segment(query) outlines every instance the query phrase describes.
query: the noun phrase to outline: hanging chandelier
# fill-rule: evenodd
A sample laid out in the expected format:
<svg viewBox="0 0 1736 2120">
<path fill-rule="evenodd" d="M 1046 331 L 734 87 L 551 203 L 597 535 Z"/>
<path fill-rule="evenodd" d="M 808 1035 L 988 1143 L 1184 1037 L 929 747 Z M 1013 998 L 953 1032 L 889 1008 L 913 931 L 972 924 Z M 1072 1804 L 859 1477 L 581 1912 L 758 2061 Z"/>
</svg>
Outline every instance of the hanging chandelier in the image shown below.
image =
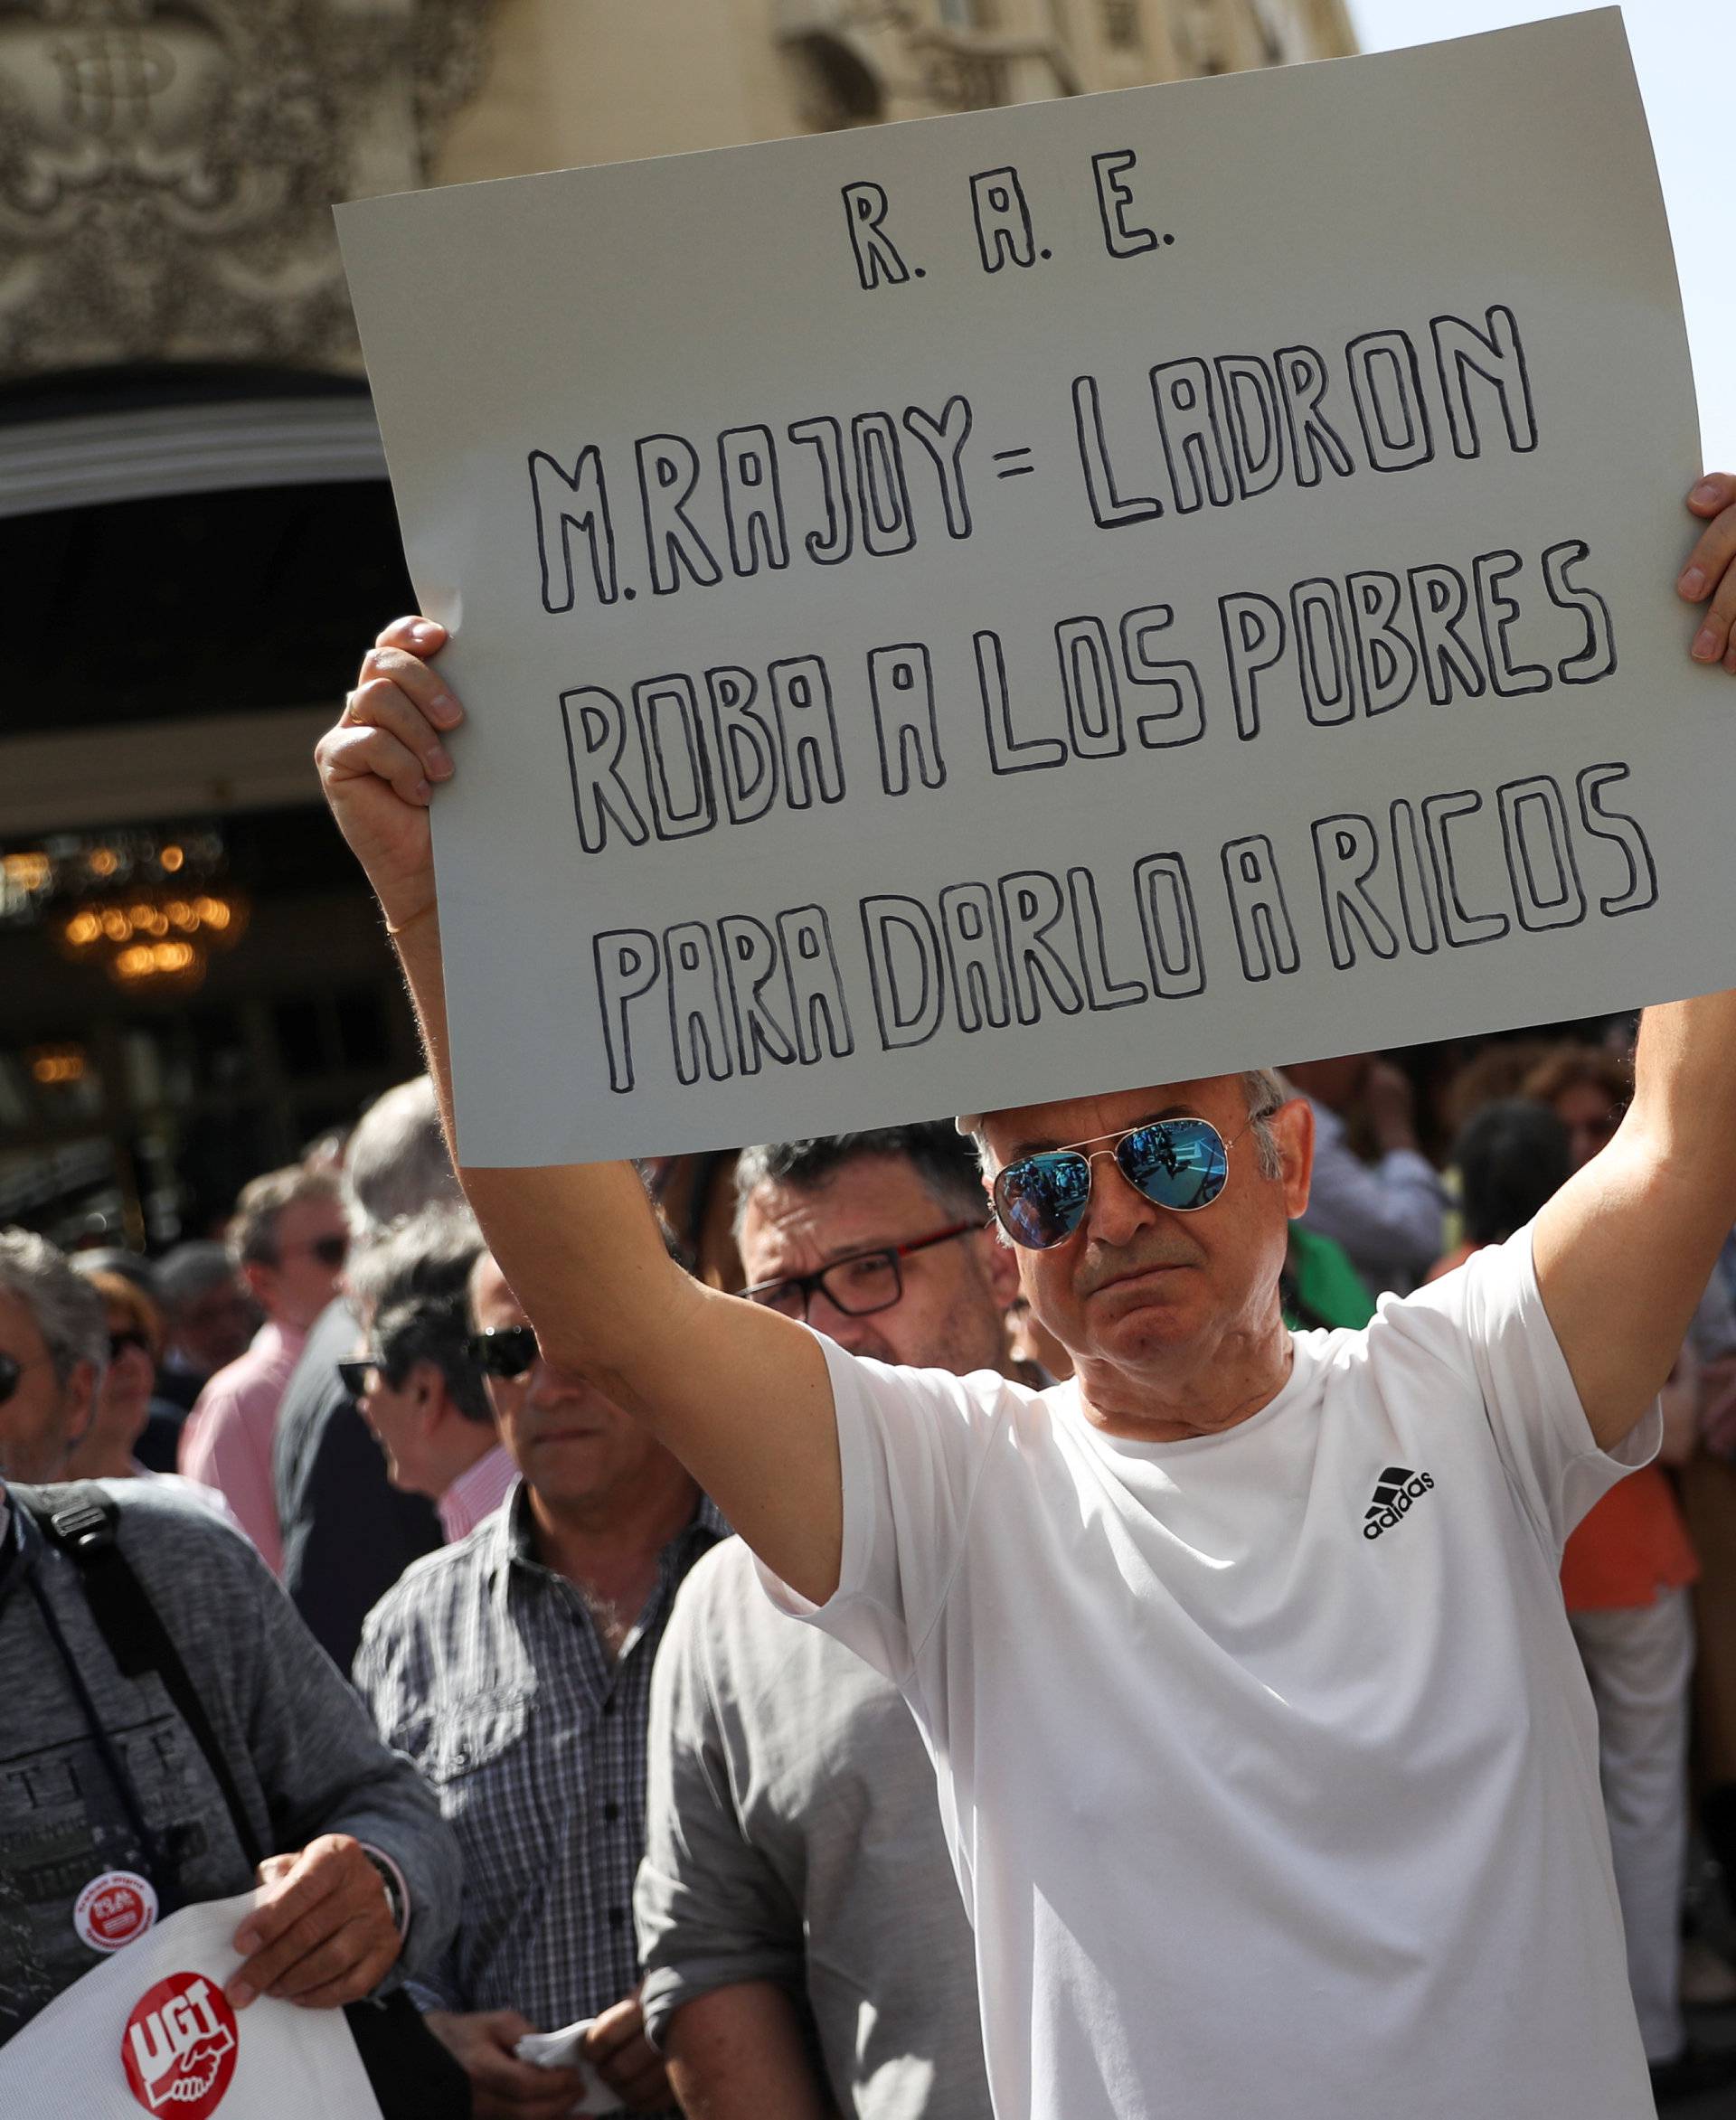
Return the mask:
<svg viewBox="0 0 1736 2120">
<path fill-rule="evenodd" d="M 37 846 L 0 853 L 0 925 L 47 925 L 61 952 L 71 960 L 100 968 L 122 989 L 136 994 L 185 994 L 202 984 L 212 953 L 232 948 L 245 931 L 250 909 L 247 897 L 224 880 L 225 848 L 215 827 L 175 832 L 131 828 L 100 835 L 57 834 Z"/>
</svg>

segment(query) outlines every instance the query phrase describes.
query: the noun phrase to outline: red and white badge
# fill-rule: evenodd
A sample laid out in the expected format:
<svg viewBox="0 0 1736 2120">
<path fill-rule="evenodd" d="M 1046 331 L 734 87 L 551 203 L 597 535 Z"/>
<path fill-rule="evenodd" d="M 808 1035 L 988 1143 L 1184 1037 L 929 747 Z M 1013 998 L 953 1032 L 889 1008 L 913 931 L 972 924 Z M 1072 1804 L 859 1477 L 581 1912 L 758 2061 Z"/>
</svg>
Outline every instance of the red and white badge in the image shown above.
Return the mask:
<svg viewBox="0 0 1736 2120">
<path fill-rule="evenodd" d="M 121 2054 L 127 2082 L 137 2103 L 148 2114 L 172 2113 L 175 2120 L 204 2120 L 219 2107 L 229 2088 L 236 2066 L 239 2033 L 235 2016 L 220 1987 L 209 1977 L 189 1971 L 169 1975 L 148 1989 L 134 2006 L 122 2034 Z"/>
<path fill-rule="evenodd" d="M 102 1953 L 113 1953 L 136 1940 L 155 1924 L 158 1911 L 158 1898 L 149 1880 L 135 1873 L 117 1870 L 101 1874 L 86 1886 L 74 1905 L 74 1927 L 80 1940 L 89 1947 Z"/>
</svg>

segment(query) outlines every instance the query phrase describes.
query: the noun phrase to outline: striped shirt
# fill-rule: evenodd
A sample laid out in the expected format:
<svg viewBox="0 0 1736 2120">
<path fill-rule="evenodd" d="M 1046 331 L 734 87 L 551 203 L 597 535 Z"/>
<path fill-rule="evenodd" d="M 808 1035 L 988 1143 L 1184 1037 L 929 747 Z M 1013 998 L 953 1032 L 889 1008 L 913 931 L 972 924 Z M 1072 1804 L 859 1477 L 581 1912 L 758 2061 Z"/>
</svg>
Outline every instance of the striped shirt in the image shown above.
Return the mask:
<svg viewBox="0 0 1736 2120">
<path fill-rule="evenodd" d="M 455 1480 L 440 1496 L 435 1507 L 448 1544 L 458 1542 L 502 1505 L 517 1480 L 516 1464 L 504 1445 L 495 1444 Z"/>
<path fill-rule="evenodd" d="M 660 1555 L 657 1584 L 616 1661 L 609 1659 L 579 1589 L 537 1560 L 531 1541 L 527 1495 L 521 1484 L 502 1508 L 462 1541 L 417 1561 L 368 1617 L 352 1675 L 383 1738 L 420 1767 L 459 1841 L 465 1870 L 458 1936 L 437 1968 L 410 1987 L 420 2008 L 462 2012 L 514 2008 L 544 2031 L 596 2015 L 636 1989 L 640 1977 L 631 1911 L 634 1880 L 643 1851 L 650 1675 L 675 1589 L 693 1562 L 728 1531 L 709 1500 Z"/>
</svg>

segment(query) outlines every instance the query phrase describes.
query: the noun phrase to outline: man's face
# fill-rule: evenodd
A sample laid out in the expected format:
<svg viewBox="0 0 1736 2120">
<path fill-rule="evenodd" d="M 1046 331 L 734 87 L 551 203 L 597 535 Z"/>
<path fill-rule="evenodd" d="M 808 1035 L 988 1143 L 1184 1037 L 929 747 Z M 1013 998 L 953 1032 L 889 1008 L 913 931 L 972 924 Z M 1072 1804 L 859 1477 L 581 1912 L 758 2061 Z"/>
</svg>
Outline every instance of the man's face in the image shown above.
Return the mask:
<svg viewBox="0 0 1736 2120">
<path fill-rule="evenodd" d="M 486 1378 L 486 1385 L 501 1438 L 529 1486 L 552 1506 L 568 1510 L 604 1507 L 612 1498 L 627 1496 L 648 1476 L 667 1471 L 668 1455 L 646 1430 L 587 1381 L 558 1373 L 540 1356 L 528 1375 L 518 1379 Z M 496 1331 L 530 1323 L 492 1258 L 481 1259 L 472 1283 L 473 1311 L 479 1331 Z"/>
<path fill-rule="evenodd" d="M 368 1385 L 358 1403 L 359 1410 L 384 1453 L 390 1483 L 401 1491 L 424 1493 L 436 1500 L 445 1488 L 425 1461 L 430 1363 L 414 1362 L 396 1385 L 390 1381 L 384 1370 L 377 1366 L 370 1370 Z M 363 1359 L 370 1351 L 365 1334 L 355 1359 Z"/>
<path fill-rule="evenodd" d="M 850 1352 L 892 1363 L 947 1369 L 959 1374 L 1002 1366 L 1007 1354 L 1004 1315 L 1016 1291 L 1016 1268 L 990 1230 L 975 1230 L 898 1260 L 902 1294 L 893 1306 L 864 1316 L 841 1312 L 821 1288 L 814 1291 L 807 1321 Z M 843 1165 L 815 1188 L 769 1182 L 758 1185 L 749 1201 L 738 1240 L 749 1285 L 811 1273 L 854 1255 L 920 1239 L 963 1220 L 986 1220 L 985 1209 L 970 1213 L 939 1202 L 908 1160 L 892 1155 L 865 1155 Z"/>
<path fill-rule="evenodd" d="M 174 1339 L 201 1369 L 211 1374 L 239 1357 L 246 1349 L 257 1325 L 257 1312 L 240 1281 L 231 1279 L 204 1291 L 175 1313 Z"/>
<path fill-rule="evenodd" d="M 340 1201 L 317 1196 L 293 1201 L 278 1213 L 274 1237 L 276 1263 L 249 1266 L 244 1269 L 252 1290 L 271 1322 L 296 1332 L 308 1330 L 337 1291 L 348 1243 L 348 1229 Z"/>
<path fill-rule="evenodd" d="M 78 1363 L 64 1383 L 61 1380 L 30 1306 L 14 1296 L 0 1291 L 0 1352 L 20 1366 L 11 1396 L 0 1404 L 0 1476 L 25 1482 L 51 1482 L 63 1475 L 68 1452 L 88 1425 L 96 1372 L 90 1362 Z"/>
<path fill-rule="evenodd" d="M 985 1121 L 992 1173 L 1022 1154 L 1100 1140 L 1150 1120 L 1192 1115 L 1210 1120 L 1231 1146 L 1228 1183 L 1217 1200 L 1203 1210 L 1181 1213 L 1155 1205 L 1128 1183 L 1109 1154 L 1096 1157 L 1090 1203 L 1079 1230 L 1053 1249 L 1017 1251 L 1021 1285 L 1033 1312 L 1081 1366 L 1099 1363 L 1121 1371 L 1182 1374 L 1234 1342 L 1269 1333 L 1288 1240 L 1288 1220 L 1306 1207 L 1312 1138 L 1310 1114 L 1300 1101 L 1286 1105 L 1269 1122 L 1283 1154 L 1284 1172 L 1278 1180 L 1261 1178 L 1241 1078 L 1228 1076 L 994 1113 Z"/>
</svg>

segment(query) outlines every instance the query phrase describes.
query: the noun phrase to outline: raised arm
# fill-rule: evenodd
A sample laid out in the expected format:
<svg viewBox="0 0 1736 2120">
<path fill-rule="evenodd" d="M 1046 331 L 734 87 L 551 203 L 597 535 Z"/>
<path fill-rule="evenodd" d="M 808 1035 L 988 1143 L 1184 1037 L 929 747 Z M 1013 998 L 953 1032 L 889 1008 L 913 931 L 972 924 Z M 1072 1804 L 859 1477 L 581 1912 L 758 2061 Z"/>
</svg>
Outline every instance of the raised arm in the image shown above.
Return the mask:
<svg viewBox="0 0 1736 2120">
<path fill-rule="evenodd" d="M 1599 1443 L 1608 1448 L 1630 1431 L 1667 1380 L 1736 1211 L 1736 993 L 1728 992 L 1648 1010 L 1642 1022 L 1634 1101 L 1615 1138 L 1544 1207 L 1534 1230 L 1534 1258 L 1543 1298 Z"/>
<path fill-rule="evenodd" d="M 837 1585 L 842 1540 L 842 1491 L 835 1427 L 824 1355 L 809 1333 L 785 1318 L 698 1285 L 667 1258 L 638 1176 L 627 1163 L 493 1170 L 465 1165 L 454 1126 L 438 909 L 428 812 L 435 787 L 454 770 L 442 740 L 464 717 L 430 663 L 447 636 L 429 621 L 404 619 L 385 629 L 363 663 L 358 685 L 316 752 L 327 802 L 377 895 L 405 972 L 460 1180 L 493 1250 L 554 1366 L 586 1376 L 646 1427 L 682 1461 L 767 1564 L 807 1597 L 824 1601 Z"/>
<path fill-rule="evenodd" d="M 1736 1212 L 1736 993 L 1726 992 L 1647 1010 L 1641 1026 L 1634 1100 L 1614 1139 L 1560 1192 L 1541 1213 L 1533 1234 L 1540 1291 L 1597 1438 L 1607 1448 L 1631 1430 L 1667 1380 Z M 1736 672 L 1736 477 L 1714 474 L 1694 487 L 1687 504 L 1706 524 L 1676 583 L 1685 600 L 1709 606 L 1692 645 L 1694 659 Z"/>
</svg>

